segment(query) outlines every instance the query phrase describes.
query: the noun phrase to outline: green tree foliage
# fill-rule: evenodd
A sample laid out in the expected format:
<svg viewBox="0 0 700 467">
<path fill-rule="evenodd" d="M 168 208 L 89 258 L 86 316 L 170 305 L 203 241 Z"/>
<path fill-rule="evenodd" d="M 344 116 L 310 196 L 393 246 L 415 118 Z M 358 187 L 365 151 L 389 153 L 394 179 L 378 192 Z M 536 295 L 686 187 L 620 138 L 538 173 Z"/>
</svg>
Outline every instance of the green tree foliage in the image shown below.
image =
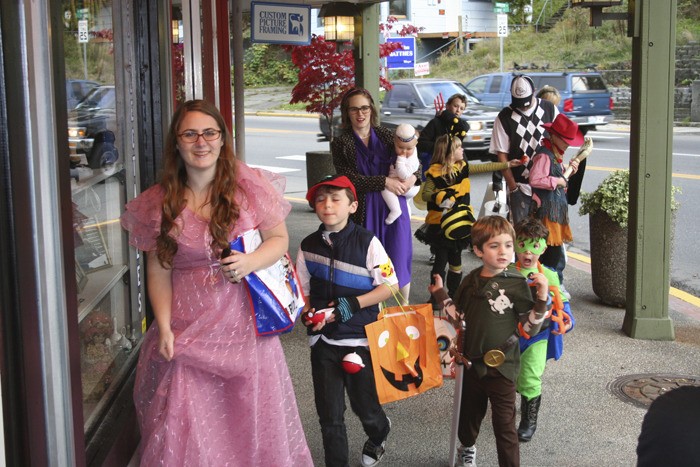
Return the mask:
<svg viewBox="0 0 700 467">
<path fill-rule="evenodd" d="M 289 84 L 296 84 L 297 74 L 288 53 L 281 47 L 268 44 L 253 44 L 245 51 L 244 60 L 244 81 L 246 86 L 254 86 Z"/>
</svg>

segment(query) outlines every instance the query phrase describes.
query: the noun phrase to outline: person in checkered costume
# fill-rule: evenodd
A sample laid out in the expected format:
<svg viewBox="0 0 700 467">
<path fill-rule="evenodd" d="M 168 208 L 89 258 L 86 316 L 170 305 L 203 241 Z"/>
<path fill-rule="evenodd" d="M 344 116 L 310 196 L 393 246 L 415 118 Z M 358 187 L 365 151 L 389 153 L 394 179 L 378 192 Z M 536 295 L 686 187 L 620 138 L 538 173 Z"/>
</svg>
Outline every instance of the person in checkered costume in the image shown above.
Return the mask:
<svg viewBox="0 0 700 467">
<path fill-rule="evenodd" d="M 524 155 L 531 159 L 545 132 L 543 124 L 552 122 L 559 113 L 557 107 L 548 101 L 535 97 L 534 83 L 531 78 L 525 75 L 518 75 L 513 78 L 511 85 L 511 105 L 502 109 L 494 123 L 489 152 L 496 155 L 499 162 L 506 162 L 510 160 L 519 159 Z M 531 190 L 528 180 L 529 168 L 529 164 L 493 173 L 493 180 L 494 192 L 503 189 L 504 180 L 509 194 L 509 204 L 513 224 L 528 216 L 531 208 Z"/>
</svg>

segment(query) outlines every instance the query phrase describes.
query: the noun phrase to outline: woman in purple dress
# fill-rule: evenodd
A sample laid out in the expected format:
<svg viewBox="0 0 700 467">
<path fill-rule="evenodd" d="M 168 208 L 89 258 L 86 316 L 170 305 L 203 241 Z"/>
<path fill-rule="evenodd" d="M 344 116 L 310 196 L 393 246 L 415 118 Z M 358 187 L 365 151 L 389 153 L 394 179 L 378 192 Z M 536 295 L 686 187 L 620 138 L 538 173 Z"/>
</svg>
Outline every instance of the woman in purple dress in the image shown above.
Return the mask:
<svg viewBox="0 0 700 467">
<path fill-rule="evenodd" d="M 359 204 L 357 211 L 352 215 L 352 220 L 373 232 L 382 243 L 394 265 L 404 299 L 408 302 L 410 289 L 412 257 L 412 231 L 407 199 L 402 195 L 420 180 L 420 168 L 414 175 L 403 181 L 387 177 L 390 165 L 394 163 L 396 158 L 394 151 L 394 136 L 391 130 L 379 126 L 378 113 L 371 95 L 367 90 L 360 88 L 353 88 L 344 95 L 341 104 L 341 116 L 344 132 L 330 143 L 335 168 L 338 174 L 346 175 L 356 187 Z M 389 225 L 385 223 L 389 210 L 382 197 L 381 193 L 385 188 L 397 195 L 401 204 L 402 214 L 396 221 Z"/>
<path fill-rule="evenodd" d="M 129 203 L 120 223 L 130 234 L 130 244 L 147 252 L 147 290 L 156 320 L 145 335 L 138 361 L 134 397 L 141 434 L 141 465 L 195 466 L 224 465 L 313 465 L 299 416 L 292 385 L 279 337 L 257 337 L 245 287 L 241 280 L 248 273 L 273 264 L 288 248 L 288 236 L 284 220 L 291 207 L 263 173 L 235 160 L 232 138 L 217 108 L 204 101 L 187 101 L 176 111 L 166 140 L 162 180 Z M 250 255 L 237 252 L 220 261 L 222 250 L 233 239 L 249 229 L 259 229 L 264 243 Z"/>
</svg>

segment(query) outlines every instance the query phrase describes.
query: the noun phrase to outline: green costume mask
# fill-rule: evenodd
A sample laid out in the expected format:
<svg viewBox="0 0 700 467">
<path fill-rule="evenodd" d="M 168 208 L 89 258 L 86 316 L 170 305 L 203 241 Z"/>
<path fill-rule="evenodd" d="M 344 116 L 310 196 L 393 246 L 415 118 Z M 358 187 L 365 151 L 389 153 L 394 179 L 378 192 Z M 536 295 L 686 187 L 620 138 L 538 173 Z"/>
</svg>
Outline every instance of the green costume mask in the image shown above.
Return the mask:
<svg viewBox="0 0 700 467">
<path fill-rule="evenodd" d="M 524 253 L 528 252 L 537 255 L 542 255 L 546 248 L 546 240 L 542 238 L 537 239 L 518 237 L 514 248 L 516 254 Z"/>
</svg>

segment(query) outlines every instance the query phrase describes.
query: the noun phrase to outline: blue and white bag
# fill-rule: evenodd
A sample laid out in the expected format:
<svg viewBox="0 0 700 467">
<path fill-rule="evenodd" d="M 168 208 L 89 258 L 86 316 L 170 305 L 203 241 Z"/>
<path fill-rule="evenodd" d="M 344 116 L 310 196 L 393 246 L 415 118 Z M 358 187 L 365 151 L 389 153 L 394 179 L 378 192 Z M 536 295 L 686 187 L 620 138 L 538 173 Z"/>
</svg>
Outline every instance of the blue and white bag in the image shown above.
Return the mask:
<svg viewBox="0 0 700 467">
<path fill-rule="evenodd" d="M 285 253 L 283 257 L 271 266 L 267 268 L 255 271 L 244 277 L 244 280 L 256 326 L 256 334 L 260 336 L 279 334 L 291 331 L 297 318 L 305 305 L 303 294 L 297 274 L 289 254 Z M 236 251 L 248 253 L 255 251 L 263 241 L 258 229 L 245 232 L 241 236 L 230 242 L 230 248 Z"/>
</svg>

